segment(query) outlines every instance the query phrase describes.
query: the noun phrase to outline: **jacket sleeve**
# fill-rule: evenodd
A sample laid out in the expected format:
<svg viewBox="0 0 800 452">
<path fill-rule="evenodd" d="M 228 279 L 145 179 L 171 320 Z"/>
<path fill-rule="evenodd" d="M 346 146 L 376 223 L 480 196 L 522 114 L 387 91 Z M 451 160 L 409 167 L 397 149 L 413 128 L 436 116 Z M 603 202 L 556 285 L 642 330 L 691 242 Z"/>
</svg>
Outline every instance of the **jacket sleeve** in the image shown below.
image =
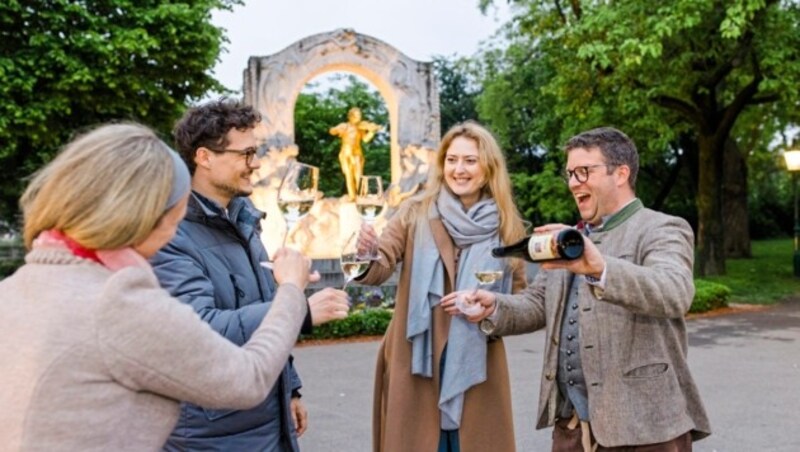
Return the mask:
<svg viewBox="0 0 800 452">
<path fill-rule="evenodd" d="M 480 328 L 485 334 L 497 336 L 514 335 L 529 333 L 542 328 L 546 325 L 545 294 L 546 281 L 549 271 L 539 271 L 532 284 L 519 293 L 513 295 L 496 293 L 496 314 L 493 320 L 485 319 L 480 323 Z"/>
<path fill-rule="evenodd" d="M 290 355 L 287 365 L 289 373 L 290 383 L 287 393 L 288 392 L 292 393 L 302 388 L 302 381 L 294 365 L 294 358 Z"/>
<path fill-rule="evenodd" d="M 640 263 L 632 262 L 633 258 L 628 256 L 618 257 L 606 257 L 606 283 L 603 289 L 593 287 L 592 292 L 599 300 L 620 306 L 634 313 L 663 318 L 681 318 L 690 308 L 694 297 L 693 266 L 693 233 L 687 222 L 681 218 L 662 215 L 662 221 L 644 229 L 638 259 Z"/>
<path fill-rule="evenodd" d="M 511 264 L 512 276 L 512 293 L 516 294 L 524 290 L 528 286 L 527 275 L 527 266 L 526 262 L 520 259 L 514 259 Z"/>
<path fill-rule="evenodd" d="M 249 409 L 262 402 L 280 376 L 294 344 L 307 308 L 304 295 L 296 286 L 286 284 L 279 287 L 274 304 L 249 341 L 240 348 L 216 333 L 187 306 L 178 303 L 160 288 L 152 272 L 138 268 L 128 268 L 115 273 L 108 281 L 100 297 L 96 318 L 97 341 L 109 373 L 115 381 L 134 391 L 147 391 L 210 408 Z"/>
<path fill-rule="evenodd" d="M 367 272 L 361 277 L 356 280 L 359 284 L 376 286 L 381 284 L 390 278 L 394 272 L 396 265 L 403 261 L 407 238 L 409 234 L 413 233 L 413 228 L 409 228 L 403 225 L 400 219 L 405 215 L 405 211 L 401 209 L 390 220 L 382 232 L 378 242 L 379 252 L 379 259 L 372 262 Z"/>
<path fill-rule="evenodd" d="M 214 286 L 206 271 L 203 259 L 196 247 L 188 237 L 180 231 L 168 245 L 162 248 L 151 260 L 155 273 L 163 287 L 182 302 L 189 305 L 216 331 L 238 345 L 242 345 L 249 339 L 268 311 L 271 303 L 257 303 L 234 309 L 218 309 L 215 300 Z"/>
</svg>

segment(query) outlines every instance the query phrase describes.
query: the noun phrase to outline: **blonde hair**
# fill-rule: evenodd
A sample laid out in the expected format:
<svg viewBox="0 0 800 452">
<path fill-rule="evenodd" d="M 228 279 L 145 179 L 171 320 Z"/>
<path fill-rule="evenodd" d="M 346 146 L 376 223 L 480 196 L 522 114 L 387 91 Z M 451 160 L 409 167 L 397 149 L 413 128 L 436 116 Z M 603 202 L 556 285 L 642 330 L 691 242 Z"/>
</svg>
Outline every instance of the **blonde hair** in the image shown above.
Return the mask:
<svg viewBox="0 0 800 452">
<path fill-rule="evenodd" d="M 404 224 L 414 221 L 420 215 L 425 218 L 430 206 L 437 198 L 442 188 L 449 189 L 444 181 L 444 166 L 447 151 L 454 139 L 459 137 L 463 137 L 473 140 L 477 145 L 480 165 L 483 170 L 486 181 L 482 191 L 492 197 L 496 202 L 500 219 L 499 235 L 504 244 L 510 244 L 522 238 L 525 234 L 525 228 L 518 210 L 513 200 L 512 187 L 504 156 L 494 136 L 484 127 L 473 121 L 468 121 L 452 126 L 443 137 L 429 172 L 428 179 L 424 192 L 415 198 L 417 208 L 409 208 L 403 213 L 402 220 Z"/>
<path fill-rule="evenodd" d="M 173 160 L 169 153 L 171 149 L 148 128 L 139 124 L 126 123 L 103 125 L 76 138 L 65 146 L 55 159 L 35 174 L 20 200 L 24 218 L 24 239 L 26 247 L 30 249 L 32 242 L 41 232 L 51 229 L 59 229 L 82 246 L 91 249 L 115 249 L 140 243 L 149 235 L 163 215 L 173 182 Z"/>
</svg>

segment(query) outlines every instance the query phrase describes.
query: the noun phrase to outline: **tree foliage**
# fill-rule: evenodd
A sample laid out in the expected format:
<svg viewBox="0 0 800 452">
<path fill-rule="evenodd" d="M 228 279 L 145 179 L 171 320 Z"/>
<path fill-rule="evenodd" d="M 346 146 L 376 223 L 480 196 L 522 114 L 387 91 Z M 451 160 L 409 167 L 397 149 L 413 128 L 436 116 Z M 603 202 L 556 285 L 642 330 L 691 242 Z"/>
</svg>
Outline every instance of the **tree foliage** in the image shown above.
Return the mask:
<svg viewBox="0 0 800 452">
<path fill-rule="evenodd" d="M 187 102 L 198 99 L 210 90 L 225 91 L 210 73 L 225 42 L 224 30 L 211 25 L 211 12 L 216 9 L 228 10 L 240 0 L 200 0 L 182 3 L 145 0 L 133 2 L 126 0 L 71 1 L 67 0 L 10 0 L 0 3 L 0 144 L 0 217 L 11 217 L 17 210 L 17 200 L 27 176 L 47 162 L 72 134 L 91 125 L 117 120 L 135 120 L 166 133 L 183 111 Z"/>
<path fill-rule="evenodd" d="M 445 134 L 453 125 L 468 120 L 478 120 L 478 114 L 476 106 L 476 101 L 481 89 L 475 74 L 474 62 L 470 59 L 453 55 L 449 58 L 442 56 L 434 57 L 433 62 L 439 96 L 441 136 Z"/>
<path fill-rule="evenodd" d="M 364 175 L 380 175 L 386 185 L 391 179 L 391 160 L 388 112 L 384 100 L 374 88 L 352 75 L 338 75 L 332 78 L 334 85 L 321 92 L 317 90 L 320 85 L 312 83 L 310 87 L 299 94 L 295 107 L 295 142 L 299 147 L 298 160 L 320 167 L 319 189 L 327 196 L 340 196 L 346 193 L 346 189 L 338 158 L 341 140 L 329 133 L 330 128 L 347 121 L 347 112 L 353 106 L 361 109 L 363 119 L 385 126 L 384 130 L 377 133 L 371 142 L 362 144 L 365 160 Z"/>
<path fill-rule="evenodd" d="M 600 1 L 515 0 L 510 49 L 502 55 L 505 64 L 489 82 L 494 85 L 520 76 L 521 71 L 535 72 L 548 77 L 540 83 L 509 86 L 503 96 L 485 101 L 496 104 L 515 100 L 509 93 L 521 93 L 527 89 L 548 102 L 547 108 L 536 109 L 536 115 L 544 115 L 561 133 L 541 133 L 539 127 L 521 127 L 542 142 L 545 136 L 565 138 L 584 129 L 610 124 L 628 132 L 640 147 L 643 167 L 663 180 L 678 179 L 662 168 L 694 168 L 696 172 L 698 235 L 698 270 L 700 274 L 724 273 L 722 197 L 724 177 L 743 177 L 723 173 L 723 151 L 728 140 L 741 138 L 742 114 L 758 106 L 779 103 L 790 111 L 797 112 L 800 86 L 800 8 L 797 1 L 759 0 L 680 0 L 655 4 L 636 0 Z M 736 143 L 740 153 L 753 150 Z M 772 118 L 753 119 L 757 125 Z M 523 58 L 515 57 L 514 52 L 527 52 Z M 786 118 L 787 113 L 771 111 Z"/>
</svg>

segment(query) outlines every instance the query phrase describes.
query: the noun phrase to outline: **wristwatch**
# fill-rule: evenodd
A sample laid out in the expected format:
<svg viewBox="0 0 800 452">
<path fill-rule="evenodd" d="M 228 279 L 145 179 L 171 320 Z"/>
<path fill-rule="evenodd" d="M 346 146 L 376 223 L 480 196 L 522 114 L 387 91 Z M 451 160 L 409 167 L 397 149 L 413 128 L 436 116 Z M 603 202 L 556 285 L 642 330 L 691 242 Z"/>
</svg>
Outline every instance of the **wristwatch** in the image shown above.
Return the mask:
<svg viewBox="0 0 800 452">
<path fill-rule="evenodd" d="M 495 325 L 491 320 L 487 319 L 484 319 L 480 321 L 479 326 L 480 331 L 484 333 L 484 334 L 488 336 L 493 334 L 494 331 L 496 326 Z"/>
</svg>

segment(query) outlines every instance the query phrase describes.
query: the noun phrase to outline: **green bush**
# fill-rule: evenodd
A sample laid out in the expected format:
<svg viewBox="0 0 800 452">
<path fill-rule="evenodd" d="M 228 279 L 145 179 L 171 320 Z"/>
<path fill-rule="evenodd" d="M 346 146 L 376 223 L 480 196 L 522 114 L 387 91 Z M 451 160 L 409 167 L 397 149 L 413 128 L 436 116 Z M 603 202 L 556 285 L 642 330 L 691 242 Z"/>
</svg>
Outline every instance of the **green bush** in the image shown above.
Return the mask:
<svg viewBox="0 0 800 452">
<path fill-rule="evenodd" d="M 313 334 L 301 336 L 301 340 L 314 339 L 326 339 L 341 338 L 355 336 L 364 336 L 383 335 L 392 317 L 393 311 L 385 308 L 366 308 L 354 311 L 344 319 L 330 322 L 320 326 L 315 327 Z"/>
<path fill-rule="evenodd" d="M 694 299 L 689 312 L 696 313 L 706 312 L 715 309 L 728 306 L 728 297 L 732 294 L 732 290 L 728 286 L 700 279 L 695 279 L 695 286 L 696 290 Z"/>
</svg>

